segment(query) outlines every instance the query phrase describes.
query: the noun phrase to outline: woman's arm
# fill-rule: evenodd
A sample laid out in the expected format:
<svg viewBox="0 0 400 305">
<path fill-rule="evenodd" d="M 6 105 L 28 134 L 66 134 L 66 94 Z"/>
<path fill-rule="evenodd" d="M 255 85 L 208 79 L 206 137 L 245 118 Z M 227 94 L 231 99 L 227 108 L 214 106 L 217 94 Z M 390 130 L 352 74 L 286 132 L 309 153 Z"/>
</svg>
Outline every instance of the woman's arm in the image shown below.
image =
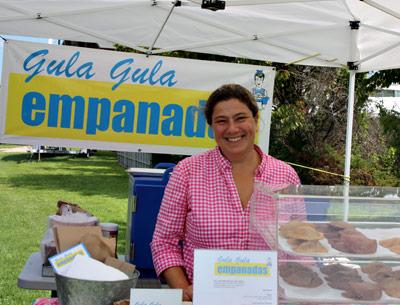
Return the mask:
<svg viewBox="0 0 400 305">
<path fill-rule="evenodd" d="M 183 301 L 192 301 L 193 294 L 193 290 L 192 286 L 189 282 L 185 273 L 182 267 L 172 267 L 163 271 L 162 274 L 170 288 L 179 288 L 183 289 Z"/>
<path fill-rule="evenodd" d="M 186 167 L 180 163 L 175 167 L 165 191 L 161 205 L 151 244 L 152 253 L 154 266 L 156 271 L 159 276 L 164 276 L 170 286 L 176 288 L 185 288 L 190 285 L 184 271 L 185 263 L 183 257 L 181 241 L 184 237 L 185 233 L 185 225 L 187 214 L 187 205 L 188 171 Z"/>
</svg>

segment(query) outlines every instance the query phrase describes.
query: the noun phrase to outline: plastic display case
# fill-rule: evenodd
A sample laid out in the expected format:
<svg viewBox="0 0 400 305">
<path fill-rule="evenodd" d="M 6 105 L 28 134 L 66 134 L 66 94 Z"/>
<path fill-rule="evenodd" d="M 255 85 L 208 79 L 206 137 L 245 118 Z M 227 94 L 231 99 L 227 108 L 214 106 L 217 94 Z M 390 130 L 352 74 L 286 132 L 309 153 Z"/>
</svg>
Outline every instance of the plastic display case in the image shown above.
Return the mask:
<svg viewBox="0 0 400 305">
<path fill-rule="evenodd" d="M 331 186 L 270 186 L 263 184 L 256 184 L 255 191 L 251 200 L 251 226 L 272 249 L 279 251 L 279 295 L 282 303 L 389 303 L 393 304 L 400 303 L 400 188 Z"/>
</svg>

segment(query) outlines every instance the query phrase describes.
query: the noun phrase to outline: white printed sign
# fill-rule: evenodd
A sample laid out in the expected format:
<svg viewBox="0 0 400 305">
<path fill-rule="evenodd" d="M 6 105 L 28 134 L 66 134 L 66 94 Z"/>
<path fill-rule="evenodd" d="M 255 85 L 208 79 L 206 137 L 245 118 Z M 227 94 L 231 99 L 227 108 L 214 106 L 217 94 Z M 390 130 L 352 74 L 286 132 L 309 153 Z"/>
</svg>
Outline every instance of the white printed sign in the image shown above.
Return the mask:
<svg viewBox="0 0 400 305">
<path fill-rule="evenodd" d="M 131 289 L 130 302 L 131 305 L 182 305 L 182 289 Z"/>
<path fill-rule="evenodd" d="M 200 249 L 195 250 L 194 267 L 194 294 L 193 305 L 221 305 L 225 304 L 234 305 L 277 305 L 278 300 L 277 295 L 277 251 L 271 251 L 216 250 L 207 250 Z"/>
<path fill-rule="evenodd" d="M 87 249 L 83 243 L 81 243 L 65 251 L 53 256 L 49 258 L 49 261 L 53 268 L 55 273 L 59 273 L 60 274 L 64 272 L 65 270 L 69 268 L 69 264 L 72 263 L 72 262 L 76 255 L 81 255 L 85 256 L 90 257 L 90 254 Z"/>
</svg>

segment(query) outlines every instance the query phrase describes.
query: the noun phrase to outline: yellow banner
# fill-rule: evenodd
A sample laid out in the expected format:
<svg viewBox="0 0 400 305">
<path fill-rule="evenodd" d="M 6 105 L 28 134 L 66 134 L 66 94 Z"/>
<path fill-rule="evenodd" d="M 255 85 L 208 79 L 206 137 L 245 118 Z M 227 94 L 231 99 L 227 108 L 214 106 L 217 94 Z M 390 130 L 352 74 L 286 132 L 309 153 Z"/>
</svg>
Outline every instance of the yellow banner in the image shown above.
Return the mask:
<svg viewBox="0 0 400 305">
<path fill-rule="evenodd" d="M 212 132 L 205 120 L 202 110 L 209 93 L 205 91 L 141 85 L 131 85 L 121 84 L 115 92 L 109 89 L 113 85 L 109 82 L 45 76 L 38 76 L 26 83 L 27 74 L 10 73 L 9 78 L 5 134 L 9 135 L 68 139 L 143 144 L 149 144 L 203 148 L 211 147 L 215 145 Z"/>
</svg>

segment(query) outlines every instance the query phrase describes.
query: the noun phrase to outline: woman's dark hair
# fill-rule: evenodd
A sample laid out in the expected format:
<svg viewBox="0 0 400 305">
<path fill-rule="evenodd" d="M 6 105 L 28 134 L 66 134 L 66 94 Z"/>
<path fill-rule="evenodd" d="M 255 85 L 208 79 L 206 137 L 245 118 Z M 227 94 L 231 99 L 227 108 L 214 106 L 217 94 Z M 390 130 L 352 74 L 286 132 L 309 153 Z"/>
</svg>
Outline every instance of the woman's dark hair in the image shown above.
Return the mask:
<svg viewBox="0 0 400 305">
<path fill-rule="evenodd" d="M 213 112 L 215 107 L 219 102 L 226 101 L 233 98 L 237 99 L 241 102 L 247 106 L 252 113 L 253 117 L 256 118 L 258 114 L 258 107 L 255 99 L 249 90 L 240 85 L 236 84 L 225 84 L 213 91 L 209 97 L 205 106 L 204 113 L 208 124 L 211 125 L 212 123 L 212 118 Z"/>
</svg>

